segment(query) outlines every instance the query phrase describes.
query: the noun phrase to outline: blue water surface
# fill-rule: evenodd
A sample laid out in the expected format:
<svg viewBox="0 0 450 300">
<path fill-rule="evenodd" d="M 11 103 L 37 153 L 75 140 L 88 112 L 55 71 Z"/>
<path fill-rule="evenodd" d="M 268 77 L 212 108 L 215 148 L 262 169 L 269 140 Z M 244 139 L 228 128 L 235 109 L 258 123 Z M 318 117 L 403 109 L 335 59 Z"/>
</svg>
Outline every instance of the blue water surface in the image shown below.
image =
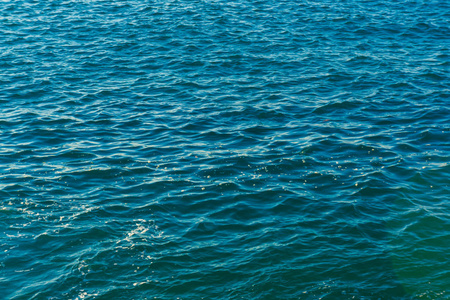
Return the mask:
<svg viewBox="0 0 450 300">
<path fill-rule="evenodd" d="M 450 2 L 446 0 L 249 1 L 195 0 L 55 0 L 49 1 L 3 0 L 0 9 L 0 299 L 450 299 L 450 75 Z"/>
</svg>

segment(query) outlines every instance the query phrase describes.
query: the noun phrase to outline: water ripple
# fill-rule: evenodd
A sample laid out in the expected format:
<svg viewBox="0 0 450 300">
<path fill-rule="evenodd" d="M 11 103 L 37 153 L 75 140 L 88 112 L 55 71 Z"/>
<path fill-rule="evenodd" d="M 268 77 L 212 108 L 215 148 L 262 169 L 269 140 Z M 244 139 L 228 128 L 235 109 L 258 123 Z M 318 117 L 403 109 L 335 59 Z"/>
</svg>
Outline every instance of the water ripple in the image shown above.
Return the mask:
<svg viewBox="0 0 450 300">
<path fill-rule="evenodd" d="M 449 167 L 449 27 L 450 5 L 443 0 L 400 2 L 265 1 L 116 1 L 33 1 L 3 1 L 0 10 L 0 84 L 0 223 L 4 231 L 0 241 L 0 280 L 5 299 L 276 299 L 447 299 L 449 295 Z"/>
</svg>

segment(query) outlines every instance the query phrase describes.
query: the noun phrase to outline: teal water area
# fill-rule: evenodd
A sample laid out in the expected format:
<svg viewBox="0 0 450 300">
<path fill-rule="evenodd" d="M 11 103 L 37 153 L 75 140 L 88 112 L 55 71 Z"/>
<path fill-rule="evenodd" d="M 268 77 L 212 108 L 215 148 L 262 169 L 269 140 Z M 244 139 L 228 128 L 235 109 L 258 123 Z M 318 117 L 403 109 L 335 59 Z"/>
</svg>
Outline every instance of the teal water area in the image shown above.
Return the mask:
<svg viewBox="0 0 450 300">
<path fill-rule="evenodd" d="M 89 0 L 1 1 L 0 7 L 0 299 L 450 299 L 450 129 L 450 44 L 449 39 L 450 1 L 289 1 L 136 0 L 122 1 Z"/>
</svg>

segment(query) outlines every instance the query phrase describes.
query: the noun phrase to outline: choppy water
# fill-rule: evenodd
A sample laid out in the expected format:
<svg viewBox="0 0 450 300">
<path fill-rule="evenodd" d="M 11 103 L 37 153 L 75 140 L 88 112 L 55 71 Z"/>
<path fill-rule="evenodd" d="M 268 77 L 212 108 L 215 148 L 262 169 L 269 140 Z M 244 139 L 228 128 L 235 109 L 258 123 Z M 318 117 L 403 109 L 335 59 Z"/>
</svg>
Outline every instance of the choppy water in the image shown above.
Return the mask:
<svg viewBox="0 0 450 300">
<path fill-rule="evenodd" d="M 427 1 L 243 1 L 147 1 L 141 0 L 119 1 L 17 1 L 0 2 L 0 254 L 0 290 L 2 299 L 417 299 L 450 299 L 450 202 L 449 191 L 450 1 Z"/>
</svg>

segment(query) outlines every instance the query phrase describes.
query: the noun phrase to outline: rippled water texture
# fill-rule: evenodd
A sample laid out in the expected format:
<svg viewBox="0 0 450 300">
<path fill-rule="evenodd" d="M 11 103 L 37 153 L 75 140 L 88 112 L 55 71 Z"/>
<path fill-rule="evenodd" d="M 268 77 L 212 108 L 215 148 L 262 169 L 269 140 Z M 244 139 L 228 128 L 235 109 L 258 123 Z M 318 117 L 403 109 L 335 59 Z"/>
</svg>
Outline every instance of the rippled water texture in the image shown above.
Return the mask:
<svg viewBox="0 0 450 300">
<path fill-rule="evenodd" d="M 0 6 L 0 290 L 2 299 L 424 299 L 450 299 L 450 202 L 449 191 L 450 1 L 427 1 L 294 1 L 200 0 L 59 1 L 1 1 Z"/>
</svg>

